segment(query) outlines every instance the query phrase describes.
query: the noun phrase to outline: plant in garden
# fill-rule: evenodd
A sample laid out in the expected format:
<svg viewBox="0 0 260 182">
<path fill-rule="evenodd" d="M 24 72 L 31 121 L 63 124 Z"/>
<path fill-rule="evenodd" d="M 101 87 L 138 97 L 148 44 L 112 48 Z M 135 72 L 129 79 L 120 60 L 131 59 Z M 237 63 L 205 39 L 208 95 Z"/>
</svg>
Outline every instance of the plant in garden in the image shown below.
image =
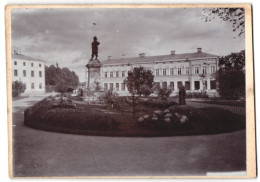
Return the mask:
<svg viewBox="0 0 260 182">
<path fill-rule="evenodd" d="M 14 81 L 12 84 L 12 96 L 15 97 L 19 96 L 22 92 L 23 94 L 26 89 L 26 86 L 23 82 L 19 81 Z"/>
<path fill-rule="evenodd" d="M 128 75 L 127 77 L 124 81 L 127 87 L 129 92 L 130 92 L 131 96 L 128 96 L 126 100 L 127 103 L 132 106 L 133 114 L 135 117 L 136 107 L 138 105 L 138 101 L 139 97 L 143 96 L 147 96 L 151 94 L 151 89 L 153 86 L 154 75 L 153 75 L 152 71 L 143 67 L 137 67 L 130 71 L 129 70 Z"/>
<path fill-rule="evenodd" d="M 103 101 L 107 104 L 108 108 L 113 108 L 117 106 L 118 104 L 119 96 L 118 98 L 118 93 L 117 93 L 112 90 L 109 90 L 105 92 L 100 98 L 101 100 L 105 100 Z"/>
</svg>

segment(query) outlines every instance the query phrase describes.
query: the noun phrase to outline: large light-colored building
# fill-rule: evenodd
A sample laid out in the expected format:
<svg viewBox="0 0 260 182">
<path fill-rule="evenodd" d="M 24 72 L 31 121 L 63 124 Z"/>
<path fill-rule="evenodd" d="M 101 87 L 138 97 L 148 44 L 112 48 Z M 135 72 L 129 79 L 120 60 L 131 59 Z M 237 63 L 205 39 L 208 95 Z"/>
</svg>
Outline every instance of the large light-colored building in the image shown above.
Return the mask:
<svg viewBox="0 0 260 182">
<path fill-rule="evenodd" d="M 209 96 L 217 96 L 217 85 L 215 77 L 215 73 L 218 68 L 219 56 L 211 54 L 202 52 L 202 48 L 197 48 L 197 50 L 193 53 L 176 54 L 175 51 L 171 51 L 169 55 L 151 56 L 147 56 L 143 53 L 139 54 L 139 57 L 129 58 L 112 59 L 111 57 L 107 60 L 103 62 L 100 73 L 100 82 L 101 88 L 105 90 L 112 89 L 116 91 L 120 95 L 129 95 L 127 88 L 124 83 L 128 73 L 131 70 L 135 67 L 139 67 L 141 66 L 151 70 L 154 75 L 154 82 L 164 87 L 169 87 L 173 89 L 173 95 L 177 94 L 180 86 L 182 85 L 185 86 L 187 92 L 201 92 L 202 90 L 206 90 Z"/>
<path fill-rule="evenodd" d="M 13 54 L 12 52 L 12 81 L 20 81 L 26 84 L 26 89 L 23 95 L 35 94 L 44 93 L 45 91 L 45 61 L 27 56 L 24 55 L 16 52 L 15 50 Z"/>
</svg>

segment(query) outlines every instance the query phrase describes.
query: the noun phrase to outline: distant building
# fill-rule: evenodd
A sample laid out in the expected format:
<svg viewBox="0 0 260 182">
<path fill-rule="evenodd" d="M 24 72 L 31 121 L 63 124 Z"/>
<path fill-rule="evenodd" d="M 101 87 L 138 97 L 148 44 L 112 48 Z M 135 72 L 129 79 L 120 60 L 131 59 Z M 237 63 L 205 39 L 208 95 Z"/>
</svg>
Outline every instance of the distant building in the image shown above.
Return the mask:
<svg viewBox="0 0 260 182">
<path fill-rule="evenodd" d="M 179 89 L 178 89 L 181 85 L 185 86 L 187 92 L 199 92 L 205 89 L 209 95 L 212 96 L 217 94 L 216 86 L 217 87 L 215 75 L 216 70 L 218 70 L 218 63 L 219 59 L 217 55 L 202 52 L 202 48 L 197 48 L 197 52 L 192 53 L 176 54 L 174 50 L 168 55 L 151 56 L 147 56 L 143 53 L 139 54 L 139 57 L 129 58 L 113 59 L 109 56 L 108 60 L 104 61 L 100 72 L 100 82 L 101 88 L 105 90 L 112 89 L 116 91 L 120 95 L 129 95 L 127 88 L 124 83 L 129 71 L 135 67 L 139 67 L 141 66 L 151 70 L 154 75 L 154 82 L 158 84 L 162 87 L 169 87 L 173 89 L 173 95 L 177 94 Z"/>
<path fill-rule="evenodd" d="M 15 50 L 13 54 L 12 52 L 12 81 L 20 81 L 26 84 L 26 89 L 24 93 L 22 93 L 26 95 L 29 94 L 35 94 L 44 93 L 45 91 L 45 61 L 27 56 L 24 55 L 16 52 Z"/>
</svg>

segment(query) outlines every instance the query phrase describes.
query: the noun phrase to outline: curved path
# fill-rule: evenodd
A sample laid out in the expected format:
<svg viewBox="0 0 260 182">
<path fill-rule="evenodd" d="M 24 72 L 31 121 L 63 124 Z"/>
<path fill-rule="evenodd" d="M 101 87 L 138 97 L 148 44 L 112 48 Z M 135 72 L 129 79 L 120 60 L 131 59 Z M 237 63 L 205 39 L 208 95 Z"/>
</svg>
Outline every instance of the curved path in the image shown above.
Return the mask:
<svg viewBox="0 0 260 182">
<path fill-rule="evenodd" d="M 23 112 L 25 108 L 33 104 L 43 98 L 37 97 L 30 97 L 14 101 L 13 106 L 13 171 L 15 177 L 29 176 L 33 177 L 42 176 L 112 176 L 160 176 L 189 175 L 207 175 L 208 172 L 220 172 L 243 171 L 246 169 L 245 165 L 246 161 L 245 156 L 245 131 L 243 130 L 230 133 L 214 135 L 192 136 L 142 138 L 83 136 L 48 132 L 32 129 L 23 125 Z"/>
</svg>

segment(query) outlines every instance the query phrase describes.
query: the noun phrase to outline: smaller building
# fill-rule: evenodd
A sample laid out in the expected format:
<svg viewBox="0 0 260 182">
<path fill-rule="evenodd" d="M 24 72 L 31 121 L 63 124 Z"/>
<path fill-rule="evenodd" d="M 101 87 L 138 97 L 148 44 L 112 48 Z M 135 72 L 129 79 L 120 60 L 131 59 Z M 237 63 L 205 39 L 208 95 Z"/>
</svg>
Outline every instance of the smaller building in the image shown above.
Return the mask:
<svg viewBox="0 0 260 182">
<path fill-rule="evenodd" d="M 36 94 L 45 93 L 45 61 L 27 56 L 16 52 L 15 50 L 12 54 L 12 81 L 20 81 L 26 84 L 26 89 L 24 93 L 22 94 L 25 95 Z"/>
</svg>

